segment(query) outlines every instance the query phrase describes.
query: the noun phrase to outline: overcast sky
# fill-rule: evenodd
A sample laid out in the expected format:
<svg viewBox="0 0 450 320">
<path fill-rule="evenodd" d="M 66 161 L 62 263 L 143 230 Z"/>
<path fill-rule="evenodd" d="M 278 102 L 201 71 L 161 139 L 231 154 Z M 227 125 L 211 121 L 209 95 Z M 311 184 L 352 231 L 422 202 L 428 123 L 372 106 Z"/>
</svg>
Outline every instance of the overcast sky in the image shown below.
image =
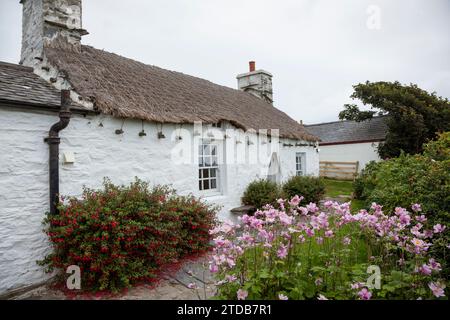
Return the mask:
<svg viewBox="0 0 450 320">
<path fill-rule="evenodd" d="M 426 90 L 435 91 L 441 96 L 450 97 L 450 0 L 442 0 L 266 0 L 83 0 L 83 27 L 91 33 L 83 39 L 83 43 L 157 66 L 204 78 L 219 84 L 236 88 L 236 75 L 248 71 L 248 60 L 256 60 L 257 67 L 273 73 L 274 96 L 275 105 L 295 119 L 309 124 L 336 120 L 344 103 L 349 103 L 353 85 L 365 81 L 399 81 L 403 83 L 415 83 Z M 18 0 L 0 0 L 0 61 L 16 63 L 20 60 L 21 33 L 21 6 Z"/>
</svg>

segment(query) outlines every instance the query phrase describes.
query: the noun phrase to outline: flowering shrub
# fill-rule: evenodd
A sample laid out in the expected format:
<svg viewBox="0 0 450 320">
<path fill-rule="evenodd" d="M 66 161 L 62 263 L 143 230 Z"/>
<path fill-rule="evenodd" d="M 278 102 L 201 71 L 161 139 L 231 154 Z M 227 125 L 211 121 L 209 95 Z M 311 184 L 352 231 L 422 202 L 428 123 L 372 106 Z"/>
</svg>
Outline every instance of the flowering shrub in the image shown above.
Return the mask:
<svg viewBox="0 0 450 320">
<path fill-rule="evenodd" d="M 54 251 L 39 263 L 48 267 L 48 271 L 59 268 L 63 274 L 69 265 L 78 265 L 81 270 L 82 290 L 110 290 L 114 292 L 139 281 L 151 280 L 162 266 L 175 261 L 188 254 L 198 253 L 208 249 L 210 239 L 209 230 L 215 226 L 215 209 L 190 196 L 184 197 L 175 195 L 173 191 L 165 187 L 160 186 L 150 189 L 148 184 L 137 179 L 130 186 L 116 186 L 105 179 L 103 190 L 84 189 L 81 200 L 71 198 L 59 207 L 60 212 L 59 216 L 48 216 L 45 221 L 48 225 L 47 233 L 54 247 Z"/>
<path fill-rule="evenodd" d="M 368 166 L 357 180 L 355 186 L 355 193 L 366 200 L 367 205 L 373 202 L 382 203 L 385 209 L 391 211 L 397 206 L 405 207 L 412 203 L 421 203 L 423 210 L 427 212 L 430 223 L 446 225 L 450 224 L 450 153 L 448 147 L 450 143 L 450 133 L 442 133 L 437 140 L 424 145 L 424 155 L 400 155 L 399 157 Z M 444 259 L 448 253 L 447 245 L 450 240 L 449 234 L 442 234 L 431 249 L 434 257 Z M 443 271 L 447 278 L 450 274 L 450 270 L 447 266 Z"/>
<path fill-rule="evenodd" d="M 446 227 L 442 225 L 429 226 L 426 215 L 418 204 L 413 205 L 411 211 L 398 207 L 392 215 L 384 213 L 381 206 L 372 203 L 370 211 L 362 210 L 356 214 L 351 213 L 349 203 L 326 202 L 321 210 L 314 202 L 304 206 L 300 206 L 301 197 L 295 196 L 289 202 L 279 199 L 279 209 L 275 209 L 270 205 L 250 216 L 245 215 L 241 218 L 242 226 L 227 222 L 211 230 L 215 244 L 210 263 L 210 271 L 217 274 L 218 298 L 227 299 L 360 299 L 424 299 L 439 298 L 445 296 L 446 280 L 440 276 L 443 261 L 438 261 L 429 257 L 428 252 L 432 246 L 435 235 L 446 232 Z M 367 270 L 370 265 L 369 270 L 379 268 L 382 286 L 378 289 L 372 287 Z"/>
</svg>

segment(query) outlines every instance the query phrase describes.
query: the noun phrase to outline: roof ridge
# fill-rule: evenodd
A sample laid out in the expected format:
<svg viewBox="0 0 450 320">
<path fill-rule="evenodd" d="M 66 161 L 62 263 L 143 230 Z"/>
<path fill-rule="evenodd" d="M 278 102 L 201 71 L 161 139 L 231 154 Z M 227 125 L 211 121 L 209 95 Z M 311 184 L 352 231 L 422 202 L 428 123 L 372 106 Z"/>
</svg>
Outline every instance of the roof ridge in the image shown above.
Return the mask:
<svg viewBox="0 0 450 320">
<path fill-rule="evenodd" d="M 32 67 L 24 66 L 19 64 L 15 64 L 2 61 L 0 61 L 0 66 L 9 68 L 13 68 L 18 70 L 29 71 L 33 72 L 33 68 Z"/>
<path fill-rule="evenodd" d="M 312 124 L 308 124 L 310 125 L 304 124 L 304 127 L 308 127 L 324 125 L 336 123 L 354 122 L 358 122 L 354 120 L 338 120 L 336 121 L 327 122 Z M 389 115 L 379 115 L 381 116 L 377 116 L 367 119 L 368 120 L 376 119 L 381 118 L 387 117 Z M 363 121 L 359 121 L 362 122 L 367 121 L 365 120 Z"/>
</svg>

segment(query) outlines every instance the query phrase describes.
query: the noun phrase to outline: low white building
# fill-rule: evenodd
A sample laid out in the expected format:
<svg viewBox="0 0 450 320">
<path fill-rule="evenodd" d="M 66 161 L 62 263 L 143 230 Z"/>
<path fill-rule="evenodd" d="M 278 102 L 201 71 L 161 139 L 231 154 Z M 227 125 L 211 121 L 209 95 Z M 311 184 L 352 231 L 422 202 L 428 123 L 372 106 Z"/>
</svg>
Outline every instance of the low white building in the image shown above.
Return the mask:
<svg viewBox="0 0 450 320">
<path fill-rule="evenodd" d="M 270 178 L 281 182 L 295 174 L 319 175 L 319 161 L 316 137 L 306 132 L 304 127 L 272 105 L 272 75 L 265 70 L 255 70 L 253 62 L 248 72 L 238 76 L 239 90 L 221 86 L 202 79 L 148 65 L 81 44 L 81 36 L 87 33 L 81 26 L 81 0 L 23 0 L 23 43 L 21 65 L 0 63 L 0 294 L 19 288 L 39 283 L 46 279 L 42 269 L 35 263 L 51 250 L 41 223 L 46 212 L 54 210 L 54 194 L 79 196 L 84 185 L 91 188 L 100 187 L 104 177 L 108 177 L 115 183 L 129 184 L 136 176 L 153 184 L 170 184 L 181 194 L 193 194 L 222 207 L 220 219 L 230 218 L 230 209 L 239 206 L 244 189 L 253 179 Z"/>
<path fill-rule="evenodd" d="M 359 162 L 358 171 L 362 170 L 368 162 L 381 160 L 377 151 L 378 145 L 385 140 L 387 129 L 386 121 L 386 116 L 379 116 L 362 122 L 348 121 L 339 121 L 309 125 L 304 125 L 307 131 L 321 139 L 319 143 L 320 147 L 319 157 L 321 162 Z"/>
</svg>

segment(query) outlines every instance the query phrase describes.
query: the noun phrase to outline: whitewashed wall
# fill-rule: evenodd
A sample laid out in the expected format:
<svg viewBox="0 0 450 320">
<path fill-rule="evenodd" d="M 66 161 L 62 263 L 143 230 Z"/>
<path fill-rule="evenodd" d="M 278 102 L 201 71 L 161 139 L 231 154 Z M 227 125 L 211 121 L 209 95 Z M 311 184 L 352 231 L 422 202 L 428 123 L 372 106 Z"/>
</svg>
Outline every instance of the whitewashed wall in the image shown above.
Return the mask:
<svg viewBox="0 0 450 320">
<path fill-rule="evenodd" d="M 158 125 L 147 123 L 143 124 L 147 137 L 139 137 L 138 133 L 143 129 L 141 121 L 126 120 L 123 125 L 124 134 L 120 135 L 115 134 L 115 130 L 122 127 L 122 120 L 106 116 L 91 116 L 85 117 L 74 115 L 68 127 L 61 132 L 60 161 L 60 194 L 75 196 L 80 195 L 83 185 L 93 188 L 101 187 L 103 177 L 109 177 L 115 183 L 128 184 L 136 176 L 153 184 L 170 184 L 181 194 L 192 193 L 208 201 L 222 206 L 219 216 L 220 219 L 232 218 L 228 210 L 240 205 L 240 199 L 247 184 L 257 178 L 266 178 L 269 165 L 257 164 L 237 164 L 221 166 L 222 177 L 220 193 L 207 197 L 198 190 L 198 167 L 191 162 L 184 164 L 173 164 L 172 152 L 177 144 L 171 137 L 173 132 L 178 133 L 180 127 L 165 125 L 162 129 L 167 139 L 157 139 Z M 36 260 L 42 259 L 49 250 L 49 246 L 41 224 L 44 214 L 48 209 L 48 145 L 42 140 L 47 136 L 50 126 L 59 119 L 55 113 L 40 113 L 0 108 L 0 294 L 8 290 L 41 282 L 46 277 L 41 268 L 36 265 Z M 319 167 L 318 154 L 313 147 L 283 147 L 281 142 L 279 152 L 281 172 L 281 180 L 285 180 L 290 176 L 295 174 L 295 152 L 306 152 L 306 174 L 318 175 Z M 74 152 L 75 162 L 71 164 L 63 164 L 63 156 L 65 152 Z M 235 148 L 256 148 L 256 144 L 249 146 L 244 142 Z M 182 127 L 193 133 L 193 125 Z"/>
<path fill-rule="evenodd" d="M 359 170 L 361 170 L 365 167 L 368 162 L 373 161 L 379 161 L 381 160 L 377 152 L 378 142 L 371 142 L 367 143 L 363 143 L 345 144 L 336 145 L 320 146 L 320 151 L 319 155 L 320 161 L 335 161 L 352 162 L 359 161 Z"/>
</svg>

